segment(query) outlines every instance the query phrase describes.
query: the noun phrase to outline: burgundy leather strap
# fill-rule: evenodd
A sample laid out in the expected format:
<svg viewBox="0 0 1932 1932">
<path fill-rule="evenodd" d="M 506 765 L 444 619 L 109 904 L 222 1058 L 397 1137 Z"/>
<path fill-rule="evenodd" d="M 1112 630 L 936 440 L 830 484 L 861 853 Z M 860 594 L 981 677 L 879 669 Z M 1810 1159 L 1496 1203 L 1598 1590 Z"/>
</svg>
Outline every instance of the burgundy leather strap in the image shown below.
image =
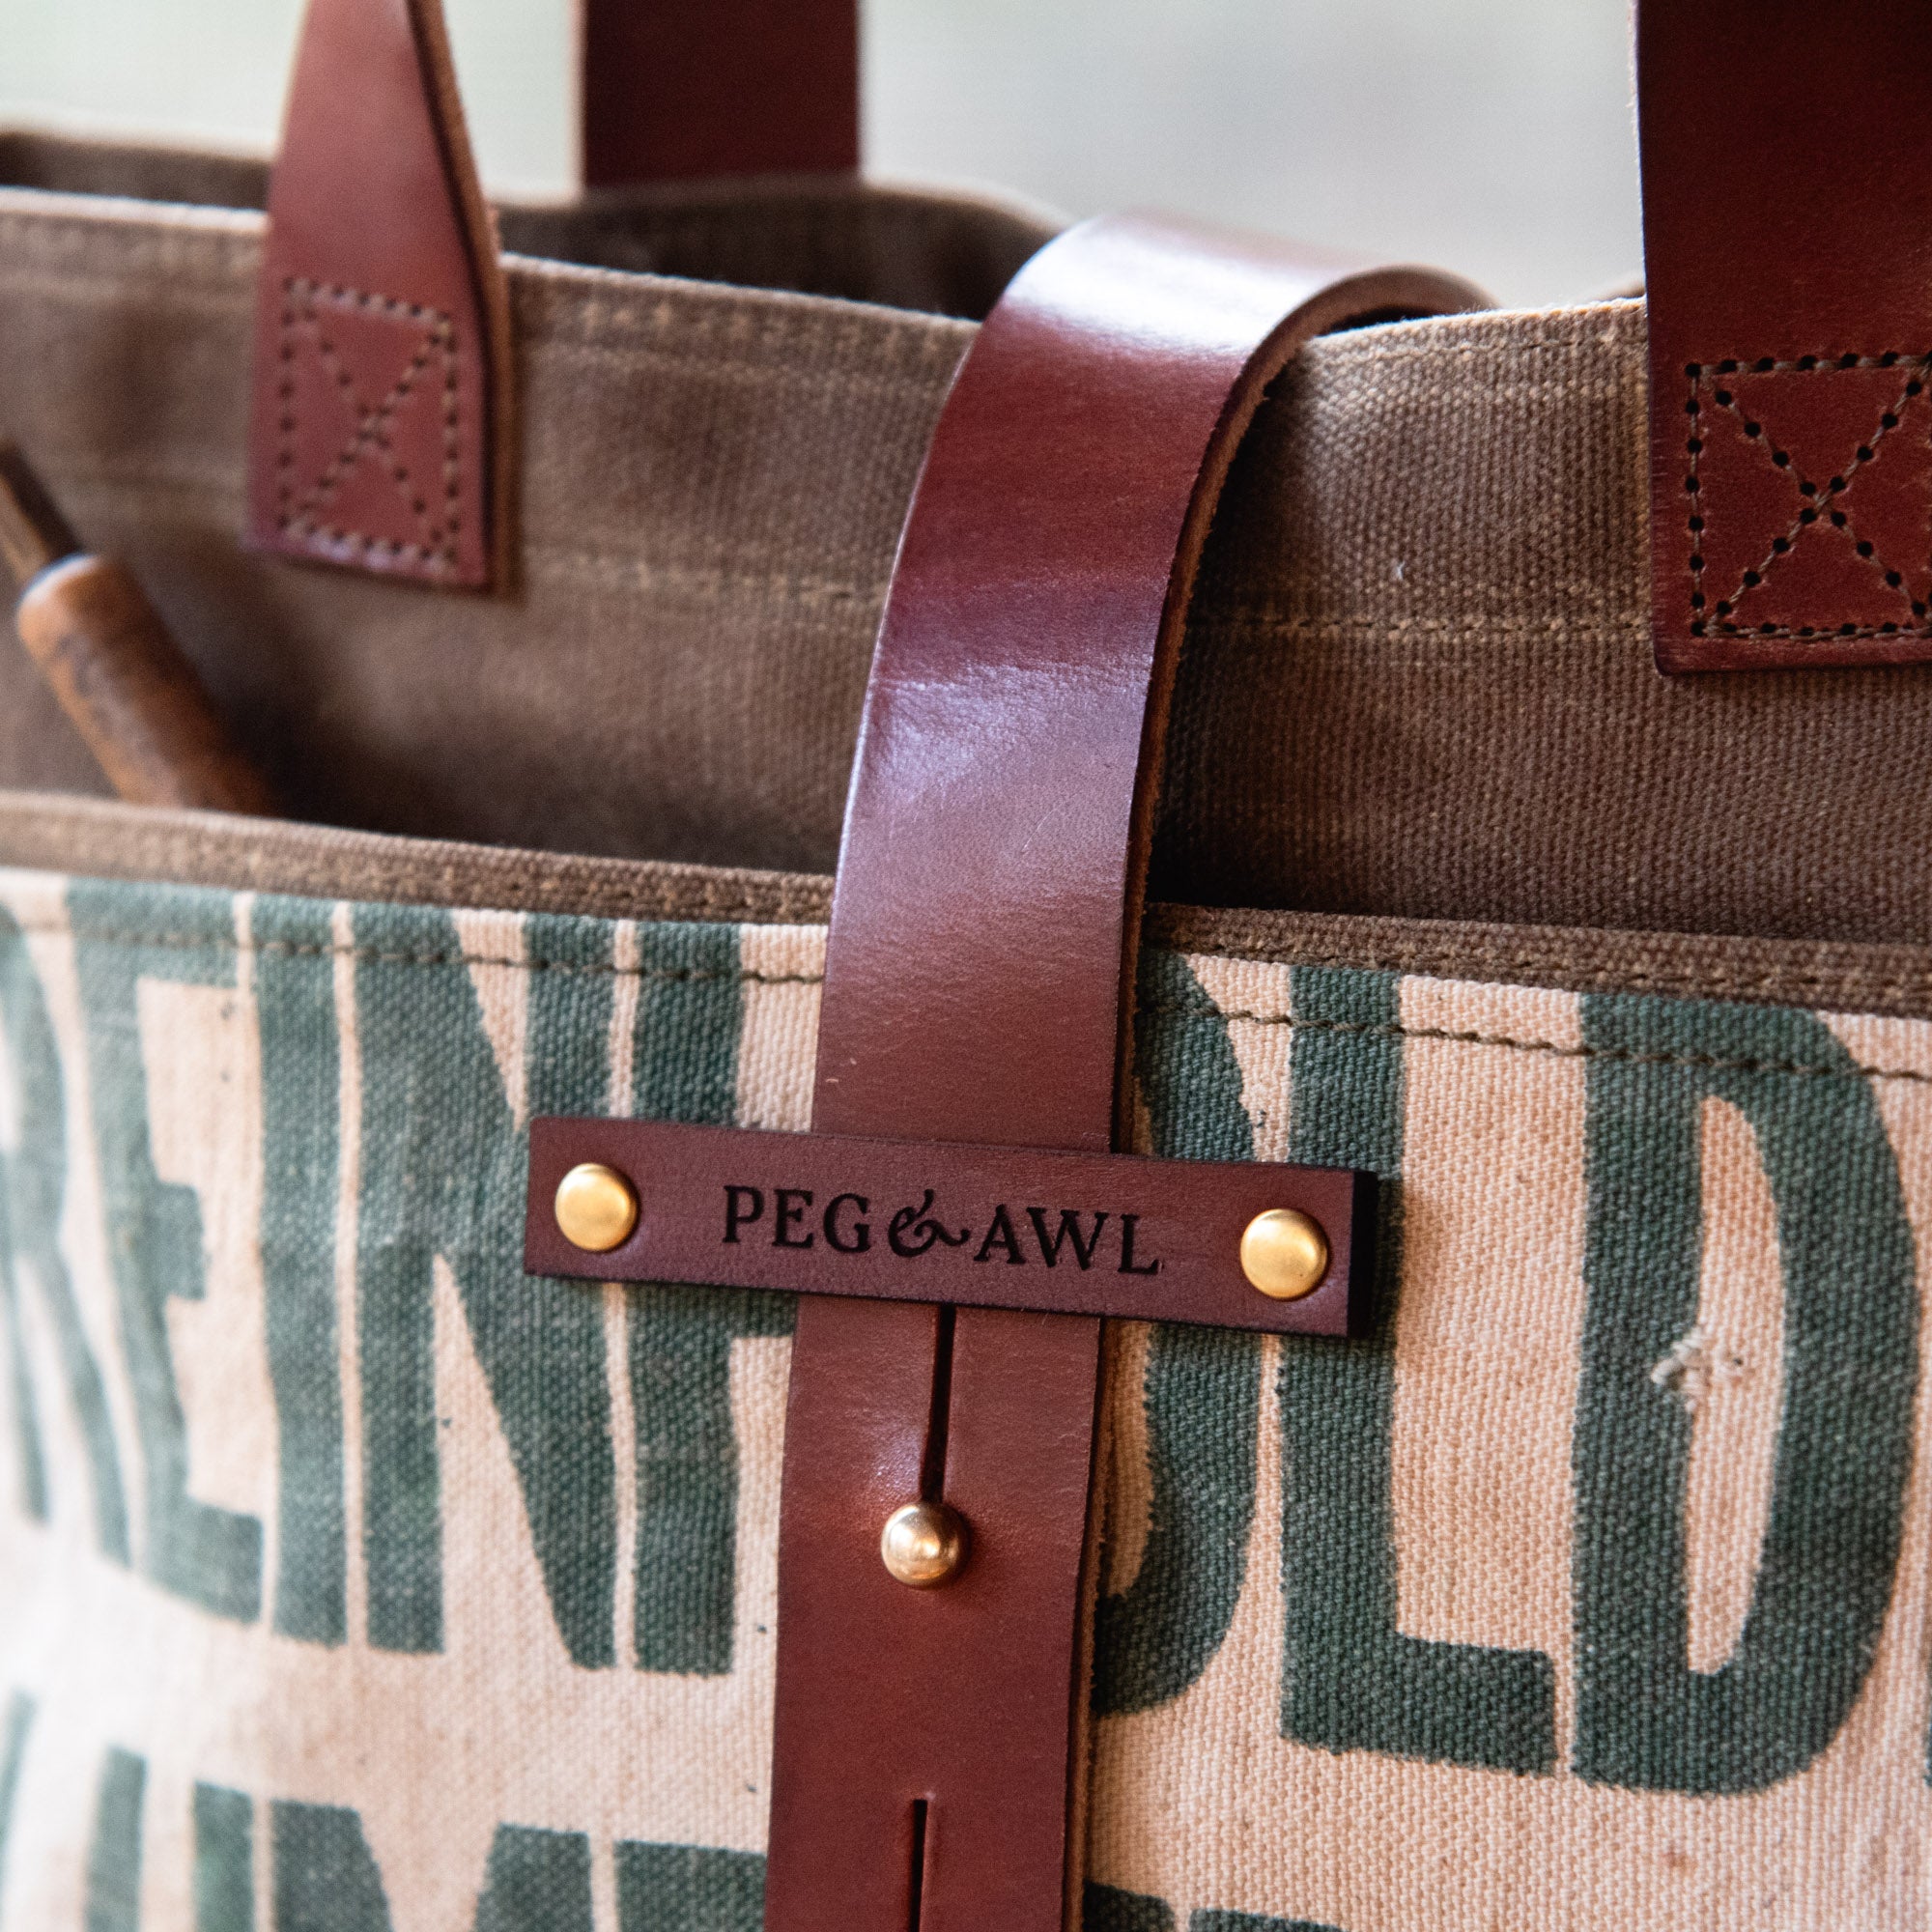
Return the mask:
<svg viewBox="0 0 1932 1932">
<path fill-rule="evenodd" d="M 908 523 L 872 674 L 836 896 L 820 1030 L 814 1129 L 1008 1146 L 1107 1150 L 1124 1114 L 1124 1021 L 1167 698 L 1198 556 L 1228 465 L 1266 384 L 1308 335 L 1363 316 L 1451 311 L 1481 300 L 1465 284 L 1422 272 L 1315 259 L 1282 244 L 1132 219 L 1090 223 L 1050 245 L 1021 272 L 978 336 L 943 414 Z M 1067 1906 L 1075 1724 L 1084 1705 L 1082 1563 L 1098 1371 L 1098 1322 L 1082 1317 L 804 1299 L 794 1348 L 781 1522 L 776 1749 L 766 1926 L 782 1932 L 1058 1932 Z M 974 1538 L 966 1571 L 949 1587 L 915 1593 L 891 1579 L 877 1552 L 885 1516 L 920 1494 L 942 1496 L 965 1517 Z"/>
<path fill-rule="evenodd" d="M 583 0 L 583 181 L 591 188 L 703 177 L 850 171 L 860 164 L 859 0 Z"/>
<path fill-rule="evenodd" d="M 1653 613 L 1658 661 L 1667 670 L 1889 663 L 1932 657 L 1932 23 L 1920 0 L 1640 0 L 1638 68 L 1650 343 Z"/>
<path fill-rule="evenodd" d="M 508 475 L 508 309 L 492 223 L 472 170 L 438 0 L 310 0 L 293 82 L 281 156 L 272 178 L 257 319 L 250 456 L 250 539 L 261 549 L 452 586 L 484 586 L 496 578 Z"/>
</svg>

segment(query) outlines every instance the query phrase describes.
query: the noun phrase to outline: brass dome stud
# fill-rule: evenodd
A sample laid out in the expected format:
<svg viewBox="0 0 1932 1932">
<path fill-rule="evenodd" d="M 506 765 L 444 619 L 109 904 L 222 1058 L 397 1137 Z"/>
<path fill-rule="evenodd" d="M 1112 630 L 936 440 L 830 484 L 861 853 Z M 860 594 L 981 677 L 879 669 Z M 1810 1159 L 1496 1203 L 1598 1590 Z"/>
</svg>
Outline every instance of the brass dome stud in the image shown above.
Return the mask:
<svg viewBox="0 0 1932 1932">
<path fill-rule="evenodd" d="M 559 1184 L 554 1201 L 555 1219 L 560 1232 L 573 1246 L 589 1253 L 608 1253 L 623 1245 L 635 1231 L 639 1217 L 639 1197 L 628 1178 L 602 1163 L 582 1163 L 570 1170 Z"/>
<path fill-rule="evenodd" d="M 881 1533 L 880 1553 L 886 1569 L 896 1581 L 916 1589 L 933 1589 L 950 1581 L 963 1566 L 969 1538 L 963 1519 L 944 1503 L 920 1501 L 903 1506 L 890 1515 Z"/>
<path fill-rule="evenodd" d="M 1259 1293 L 1277 1300 L 1298 1300 L 1318 1287 L 1327 1272 L 1331 1254 L 1322 1229 L 1310 1217 L 1296 1210 L 1276 1208 L 1258 1214 L 1248 1225 L 1241 1238 L 1239 1257 L 1244 1276 Z"/>
</svg>

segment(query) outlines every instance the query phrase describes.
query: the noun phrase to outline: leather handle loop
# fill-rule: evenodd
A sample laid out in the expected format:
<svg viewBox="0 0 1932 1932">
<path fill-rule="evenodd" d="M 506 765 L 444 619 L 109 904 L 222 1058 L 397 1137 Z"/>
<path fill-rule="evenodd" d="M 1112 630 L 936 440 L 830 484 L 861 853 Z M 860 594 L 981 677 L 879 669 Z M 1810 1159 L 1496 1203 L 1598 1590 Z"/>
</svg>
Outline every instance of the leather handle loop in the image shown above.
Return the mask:
<svg viewBox="0 0 1932 1932">
<path fill-rule="evenodd" d="M 1041 250 L 1009 288 L 970 351 L 939 423 L 906 526 L 874 663 L 846 818 L 822 1009 L 814 1124 L 822 1130 L 1093 1150 L 1111 1146 L 1122 1104 L 1117 1069 L 1174 670 L 1203 544 L 1235 451 L 1268 385 L 1307 337 L 1359 318 L 1439 313 L 1484 303 L 1461 279 L 1141 216 L 1085 223 Z"/>
<path fill-rule="evenodd" d="M 1016 278 L 972 346 L 943 412 L 905 530 L 872 672 L 834 907 L 821 1013 L 814 1126 L 818 1131 L 1105 1151 L 1120 1131 L 1128 999 L 1168 698 L 1200 554 L 1235 449 L 1270 382 L 1310 334 L 1359 318 L 1462 310 L 1482 300 L 1469 284 L 1143 218 L 1092 222 L 1050 244 Z M 1099 1324 L 1088 1317 L 803 1299 L 793 1343 L 783 1493 L 767 1932 L 902 1932 L 915 1916 L 923 1932 L 1060 1932 L 1078 1893 L 1085 1535 L 1099 1377 Z M 964 1571 L 943 1590 L 909 1592 L 881 1567 L 879 1526 L 933 1471 L 973 1537 Z"/>
<path fill-rule="evenodd" d="M 257 328 L 250 455 L 249 540 L 262 550 L 450 587 L 500 587 L 509 576 L 514 412 L 508 298 L 493 221 L 477 179 L 439 0 L 310 0 L 298 49 L 280 158 L 273 174 Z M 582 0 L 584 178 L 603 186 L 691 176 L 849 169 L 858 161 L 857 0 Z"/>
<path fill-rule="evenodd" d="M 298 49 L 280 157 L 271 180 L 256 328 L 250 455 L 250 540 L 260 549 L 452 587 L 485 587 L 500 580 L 508 547 L 511 412 L 508 300 L 492 219 L 472 166 L 439 0 L 310 0 Z"/>
</svg>

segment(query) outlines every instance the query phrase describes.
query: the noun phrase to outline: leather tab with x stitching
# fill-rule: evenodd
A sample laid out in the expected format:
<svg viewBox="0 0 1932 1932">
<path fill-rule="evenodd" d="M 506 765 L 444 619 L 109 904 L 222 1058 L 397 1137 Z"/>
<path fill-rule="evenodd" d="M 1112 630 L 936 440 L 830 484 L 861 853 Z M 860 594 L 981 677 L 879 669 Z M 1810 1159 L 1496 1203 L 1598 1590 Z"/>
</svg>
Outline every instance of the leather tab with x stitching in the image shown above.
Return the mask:
<svg viewBox="0 0 1932 1932">
<path fill-rule="evenodd" d="M 438 0 L 311 0 L 296 71 L 281 158 L 274 173 L 258 309 L 251 446 L 250 538 L 259 548 L 456 587 L 490 584 L 504 531 L 507 306 L 491 220 L 470 168 Z"/>
<path fill-rule="evenodd" d="M 1637 23 L 1650 346 L 1652 609 L 1658 661 L 1667 670 L 1878 664 L 1932 658 L 1932 46 L 1921 0 L 1642 0 Z"/>
</svg>

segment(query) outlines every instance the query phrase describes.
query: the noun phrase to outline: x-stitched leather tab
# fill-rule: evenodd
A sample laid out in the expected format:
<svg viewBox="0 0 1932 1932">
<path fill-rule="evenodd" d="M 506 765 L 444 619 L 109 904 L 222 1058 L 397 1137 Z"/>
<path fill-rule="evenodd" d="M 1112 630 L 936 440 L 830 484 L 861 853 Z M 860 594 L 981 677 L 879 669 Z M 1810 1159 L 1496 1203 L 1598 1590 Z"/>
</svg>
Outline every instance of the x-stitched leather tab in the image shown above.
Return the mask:
<svg viewBox="0 0 1932 1932">
<path fill-rule="evenodd" d="M 464 516 L 465 454 L 460 429 L 459 343 L 451 316 L 436 309 L 291 276 L 283 285 L 277 512 L 277 527 L 284 540 L 343 563 L 420 569 L 425 575 L 454 575 Z"/>
<path fill-rule="evenodd" d="M 250 540 L 260 549 L 449 587 L 488 587 L 507 551 L 508 305 L 491 220 L 469 163 L 437 0 L 310 0 L 280 156 L 272 180 L 257 315 L 250 452 Z"/>
<path fill-rule="evenodd" d="M 1932 590 L 1932 397 L 1926 392 L 1931 356 L 1889 352 L 1692 363 L 1686 366 L 1683 557 L 1689 628 L 1691 638 L 1871 639 L 1928 636 Z"/>
<path fill-rule="evenodd" d="M 1666 671 L 1873 665 L 1932 658 L 1932 43 L 1922 0 L 1639 0 L 1637 45 L 1650 358 L 1651 612 L 1658 662 Z"/>
</svg>

